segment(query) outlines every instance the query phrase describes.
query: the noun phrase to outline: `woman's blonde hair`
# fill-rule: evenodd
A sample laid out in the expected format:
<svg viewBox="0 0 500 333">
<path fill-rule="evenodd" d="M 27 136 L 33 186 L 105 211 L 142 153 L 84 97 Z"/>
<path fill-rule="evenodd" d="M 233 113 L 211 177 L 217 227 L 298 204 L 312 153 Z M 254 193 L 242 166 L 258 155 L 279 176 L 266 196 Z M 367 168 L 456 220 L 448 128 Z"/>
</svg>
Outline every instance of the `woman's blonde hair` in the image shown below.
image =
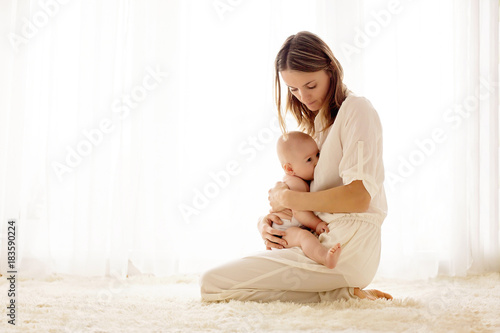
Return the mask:
<svg viewBox="0 0 500 333">
<path fill-rule="evenodd" d="M 285 116 L 288 111 L 291 111 L 301 130 L 314 137 L 316 136 L 314 125 L 315 114 L 311 111 L 303 104 L 289 91 L 287 92 L 286 103 L 284 114 L 281 105 L 281 87 L 279 73 L 285 70 L 292 70 L 304 72 L 316 72 L 324 69 L 330 77 L 330 86 L 324 103 L 319 110 L 318 115 L 321 119 L 322 127 L 321 131 L 325 130 L 332 125 L 340 107 L 347 95 L 347 89 L 343 82 L 343 70 L 340 64 L 326 43 L 314 34 L 306 31 L 302 31 L 287 38 L 277 55 L 275 61 L 275 99 L 278 110 L 278 116 L 283 133 L 286 133 Z"/>
</svg>

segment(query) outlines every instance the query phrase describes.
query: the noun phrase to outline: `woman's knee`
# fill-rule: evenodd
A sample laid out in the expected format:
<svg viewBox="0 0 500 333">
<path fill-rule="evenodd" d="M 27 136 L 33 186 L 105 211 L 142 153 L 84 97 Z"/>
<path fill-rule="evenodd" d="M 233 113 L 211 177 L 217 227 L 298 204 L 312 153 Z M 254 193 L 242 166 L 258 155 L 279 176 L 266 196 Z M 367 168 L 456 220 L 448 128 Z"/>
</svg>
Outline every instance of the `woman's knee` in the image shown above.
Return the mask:
<svg viewBox="0 0 500 333">
<path fill-rule="evenodd" d="M 203 301 L 219 301 L 219 296 L 223 291 L 228 289 L 231 287 L 228 283 L 226 278 L 224 278 L 226 274 L 225 273 L 224 266 L 220 266 L 209 270 L 202 274 L 199 282 L 200 286 L 200 290 L 201 296 Z"/>
<path fill-rule="evenodd" d="M 216 289 L 214 281 L 215 282 L 213 270 L 209 270 L 202 274 L 202 275 L 199 282 L 200 286 L 200 290 L 202 297 L 207 294 L 211 294 L 215 292 Z"/>
</svg>

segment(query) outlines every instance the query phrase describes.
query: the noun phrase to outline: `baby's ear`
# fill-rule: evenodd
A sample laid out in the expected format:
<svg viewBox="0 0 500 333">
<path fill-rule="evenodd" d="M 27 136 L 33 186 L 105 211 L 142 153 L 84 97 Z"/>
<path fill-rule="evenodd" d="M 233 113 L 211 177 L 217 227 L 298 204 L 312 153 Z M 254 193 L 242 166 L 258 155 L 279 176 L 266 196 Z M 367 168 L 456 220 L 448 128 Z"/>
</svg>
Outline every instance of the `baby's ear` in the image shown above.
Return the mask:
<svg viewBox="0 0 500 333">
<path fill-rule="evenodd" d="M 285 172 L 288 175 L 292 175 L 293 177 L 294 173 L 293 169 L 290 163 L 287 163 L 283 165 L 283 168 Z"/>
</svg>

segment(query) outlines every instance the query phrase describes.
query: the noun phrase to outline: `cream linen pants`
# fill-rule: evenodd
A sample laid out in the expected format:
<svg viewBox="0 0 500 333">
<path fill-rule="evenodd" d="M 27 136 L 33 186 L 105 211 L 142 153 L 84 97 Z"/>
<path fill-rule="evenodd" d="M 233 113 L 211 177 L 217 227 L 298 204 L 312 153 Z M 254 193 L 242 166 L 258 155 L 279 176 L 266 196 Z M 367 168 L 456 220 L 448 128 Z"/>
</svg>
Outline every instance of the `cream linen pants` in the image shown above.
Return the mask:
<svg viewBox="0 0 500 333">
<path fill-rule="evenodd" d="M 342 244 L 342 251 L 337 266 L 333 269 L 329 269 L 306 257 L 300 248 L 296 247 L 289 249 L 266 251 L 234 261 L 207 271 L 200 280 L 202 301 L 224 301 L 229 300 L 252 301 L 262 301 L 266 302 L 278 300 L 302 303 L 311 303 L 356 298 L 353 293 L 354 287 L 365 288 L 372 280 L 378 267 L 380 256 L 380 222 L 373 219 L 356 217 L 351 214 L 335 220 L 329 224 L 330 233 L 320 235 L 320 241 L 326 248 L 338 243 Z"/>
</svg>

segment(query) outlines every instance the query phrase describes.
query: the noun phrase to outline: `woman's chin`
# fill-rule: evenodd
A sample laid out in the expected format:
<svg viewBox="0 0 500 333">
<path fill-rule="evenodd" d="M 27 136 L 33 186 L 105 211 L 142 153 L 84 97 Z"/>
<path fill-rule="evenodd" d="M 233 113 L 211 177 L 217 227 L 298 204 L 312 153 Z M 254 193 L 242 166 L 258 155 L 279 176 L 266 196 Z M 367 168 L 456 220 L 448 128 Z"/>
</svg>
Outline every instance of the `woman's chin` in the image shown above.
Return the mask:
<svg viewBox="0 0 500 333">
<path fill-rule="evenodd" d="M 315 107 L 309 107 L 305 106 L 309 109 L 308 110 L 314 113 L 318 112 L 319 110 L 319 108 Z"/>
</svg>

